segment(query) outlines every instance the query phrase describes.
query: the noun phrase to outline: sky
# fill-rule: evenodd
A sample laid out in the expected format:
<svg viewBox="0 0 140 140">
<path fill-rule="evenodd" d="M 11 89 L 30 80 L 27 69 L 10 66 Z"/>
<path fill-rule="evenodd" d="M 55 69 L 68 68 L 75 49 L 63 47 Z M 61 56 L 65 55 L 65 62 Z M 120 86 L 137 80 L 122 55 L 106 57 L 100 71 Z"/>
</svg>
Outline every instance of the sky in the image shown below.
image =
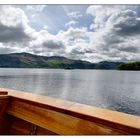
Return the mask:
<svg viewBox="0 0 140 140">
<path fill-rule="evenodd" d="M 76 59 L 84 60 L 92 62 L 109 61 L 136 61 L 140 60 L 140 5 L 0 5 L 0 54 L 15 53 L 25 52 L 34 54 L 38 55 L 51 56 L 61 56 L 66 57 L 72 59 Z"/>
</svg>

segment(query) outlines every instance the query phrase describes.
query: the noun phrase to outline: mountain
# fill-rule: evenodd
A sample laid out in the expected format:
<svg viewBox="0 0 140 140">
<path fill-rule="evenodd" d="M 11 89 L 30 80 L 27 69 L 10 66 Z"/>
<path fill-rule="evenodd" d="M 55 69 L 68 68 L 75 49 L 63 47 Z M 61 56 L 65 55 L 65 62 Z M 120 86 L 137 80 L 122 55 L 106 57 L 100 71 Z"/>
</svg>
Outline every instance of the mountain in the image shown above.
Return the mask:
<svg viewBox="0 0 140 140">
<path fill-rule="evenodd" d="M 90 62 L 78 60 L 74 60 L 68 59 L 64 57 L 54 56 L 50 57 L 42 56 L 35 55 L 27 53 L 14 53 L 10 54 L 0 54 L 0 67 L 6 67 L 23 68 L 65 68 L 69 67 L 72 68 L 83 69 L 94 68 L 94 64 L 90 63 Z"/>
<path fill-rule="evenodd" d="M 123 63 L 124 62 L 114 62 L 102 61 L 103 62 L 96 63 L 95 67 L 93 68 L 98 69 L 118 69 L 119 65 Z"/>
<path fill-rule="evenodd" d="M 121 62 L 110 62 L 106 61 L 98 63 L 91 63 L 87 61 L 78 60 L 74 60 L 63 57 L 57 56 L 51 56 L 51 57 L 35 55 L 27 53 L 12 53 L 10 54 L 0 54 L 0 67 L 15 68 L 52 68 L 69 69 L 117 69 Z"/>
</svg>

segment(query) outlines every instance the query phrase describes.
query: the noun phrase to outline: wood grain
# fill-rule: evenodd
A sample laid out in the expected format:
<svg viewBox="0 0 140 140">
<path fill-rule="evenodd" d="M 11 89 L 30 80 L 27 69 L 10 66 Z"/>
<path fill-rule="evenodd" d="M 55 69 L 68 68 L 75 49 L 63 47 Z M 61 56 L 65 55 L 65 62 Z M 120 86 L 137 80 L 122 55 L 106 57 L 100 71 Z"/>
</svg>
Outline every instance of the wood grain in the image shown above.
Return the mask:
<svg viewBox="0 0 140 140">
<path fill-rule="evenodd" d="M 12 123 L 11 127 L 9 128 L 10 130 L 9 131 L 9 135 L 22 135 L 20 134 L 25 135 L 30 135 L 31 128 L 33 124 L 30 123 L 21 119 L 14 117 Z"/>
<path fill-rule="evenodd" d="M 8 95 L 8 92 L 6 91 L 0 91 L 0 95 Z"/>
<path fill-rule="evenodd" d="M 2 95 L 4 96 L 0 95 L 0 134 L 4 134 L 7 128 L 5 126 L 5 113 L 4 115 L 5 111 L 5 110 L 9 100 L 9 96 Z"/>
<path fill-rule="evenodd" d="M 7 113 L 11 115 L 22 119 L 29 122 L 37 125 L 43 128 L 53 132 L 57 134 L 64 135 L 94 135 L 107 135 L 112 134 L 110 135 L 116 134 L 114 135 L 121 134 L 128 134 L 128 133 L 121 130 L 119 130 L 106 126 L 82 119 L 74 117 L 73 116 L 58 112 L 32 105 L 33 104 L 28 104 L 17 100 L 13 100 L 9 105 L 7 109 Z"/>
<path fill-rule="evenodd" d="M 13 116 L 24 120 L 52 132 L 56 134 L 65 135 L 75 135 L 84 134 L 93 135 L 93 134 L 97 135 L 101 135 L 126 134 L 140 134 L 140 117 L 138 116 L 131 115 L 114 111 L 109 110 L 81 104 L 63 100 L 53 98 L 45 96 L 31 94 L 26 92 L 14 91 L 16 90 L 3 89 L 4 91 L 8 91 L 8 95 L 12 97 L 11 98 L 10 101 L 6 110 L 7 113 Z"/>
<path fill-rule="evenodd" d="M 36 135 L 57 135 L 57 134 L 53 132 L 48 130 L 41 127 L 37 127 L 37 130 Z"/>
<path fill-rule="evenodd" d="M 55 133 L 43 128 L 31 123 L 26 121 L 10 115 L 7 115 L 7 120 L 9 120 L 10 118 L 11 122 L 11 123 L 8 127 L 9 131 L 7 131 L 6 135 L 56 135 Z"/>
</svg>

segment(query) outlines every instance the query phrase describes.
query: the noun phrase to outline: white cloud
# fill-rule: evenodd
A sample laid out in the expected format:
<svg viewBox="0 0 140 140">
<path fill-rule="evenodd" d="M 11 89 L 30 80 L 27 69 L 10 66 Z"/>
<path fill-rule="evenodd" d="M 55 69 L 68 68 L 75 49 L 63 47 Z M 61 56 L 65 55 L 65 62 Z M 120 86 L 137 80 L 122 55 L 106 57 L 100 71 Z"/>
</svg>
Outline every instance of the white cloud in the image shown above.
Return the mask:
<svg viewBox="0 0 140 140">
<path fill-rule="evenodd" d="M 75 12 L 71 12 L 67 14 L 69 17 L 73 19 L 77 19 L 82 17 L 82 14 L 80 12 L 76 11 Z"/>
<path fill-rule="evenodd" d="M 103 60 L 117 61 L 132 60 L 139 58 L 140 48 L 139 43 L 140 43 L 139 39 L 140 35 L 139 36 L 140 30 L 140 20 L 135 11 L 128 9 L 130 8 L 122 10 L 120 7 L 120 10 L 111 13 L 107 20 L 104 22 L 104 26 L 95 31 L 92 37 L 91 42 L 92 46 L 95 48 L 97 53 L 103 56 Z"/>
<path fill-rule="evenodd" d="M 72 59 L 79 59 L 88 60 L 87 57 L 87 56 L 93 52 L 93 49 L 91 49 L 89 44 L 90 42 L 90 37 L 92 34 L 92 32 L 88 32 L 87 28 L 70 28 L 66 31 L 61 31 L 56 35 L 59 40 L 62 40 L 65 45 L 65 56 Z"/>
<path fill-rule="evenodd" d="M 23 40 L 24 42 L 24 39 L 28 39 L 32 37 L 32 35 L 35 30 L 31 28 L 28 24 L 28 19 L 24 12 L 19 8 L 15 8 L 11 6 L 1 6 L 0 9 L 0 29 L 1 31 L 0 36 L 0 40 L 3 42 L 9 42 L 7 41 L 15 42 Z"/>
<path fill-rule="evenodd" d="M 61 31 L 57 34 L 58 38 L 62 38 L 61 39 L 66 41 L 67 43 L 67 41 L 70 42 L 75 43 L 75 41 L 79 40 L 77 39 L 82 39 L 86 41 L 88 40 L 89 36 L 89 31 L 88 33 L 87 28 L 83 27 L 84 28 L 74 28 L 70 27 L 67 31 Z"/>
<path fill-rule="evenodd" d="M 97 5 L 95 6 L 91 6 L 87 9 L 87 13 L 93 16 L 93 21 L 89 27 L 94 30 L 89 32 L 88 27 L 81 27 L 75 26 L 77 23 L 76 19 L 81 17 L 80 13 L 76 12 L 73 12 L 68 16 L 72 18 L 69 22 L 64 25 L 69 28 L 65 31 L 61 30 L 55 35 L 48 32 L 48 26 L 44 27 L 39 32 L 29 26 L 29 19 L 23 10 L 20 8 L 12 6 L 0 6 L 0 53 L 20 52 L 24 51 L 42 55 L 47 55 L 49 56 L 56 55 L 68 57 L 74 59 L 78 59 L 87 60 L 92 62 L 101 61 L 107 60 L 114 61 L 135 60 L 140 59 L 140 24 L 140 17 L 137 15 L 136 6 L 104 5 L 102 6 Z M 30 6 L 27 8 L 32 11 L 38 7 Z M 43 7 L 38 8 L 39 11 L 43 11 Z"/>
<path fill-rule="evenodd" d="M 72 20 L 68 22 L 65 24 L 65 27 L 73 27 L 79 22 Z"/>
<path fill-rule="evenodd" d="M 47 5 L 28 5 L 27 4 L 26 9 L 33 12 L 41 12 L 45 9 Z"/>
<path fill-rule="evenodd" d="M 24 12 L 24 11 L 19 8 L 16 8 L 12 6 L 8 6 L 9 5 L 5 6 L 0 6 L 0 39 L 0 43 L 4 46 L 0 46 L 1 54 L 2 53 L 4 53 L 4 50 L 7 50 L 8 53 L 11 49 L 11 52 L 15 51 L 19 51 L 26 50 L 26 46 L 30 40 L 32 40 L 35 36 L 35 30 L 31 28 L 28 24 L 28 19 Z"/>
<path fill-rule="evenodd" d="M 29 46 L 30 50 L 29 51 L 36 54 L 43 55 L 51 56 L 54 55 L 61 56 L 59 55 L 63 56 L 65 52 L 65 48 L 66 48 L 62 40 L 61 40 L 54 35 L 50 34 L 47 30 L 43 29 L 45 30 L 41 30 L 40 32 L 36 32 L 36 38 L 34 40 L 30 41 L 29 45 L 30 47 Z"/>
<path fill-rule="evenodd" d="M 128 9 L 136 9 L 136 6 L 119 5 L 92 5 L 93 6 L 89 6 L 87 9 L 86 13 L 91 15 L 94 17 L 93 21 L 92 28 L 99 29 L 105 26 L 106 21 L 111 15 L 123 10 Z"/>
</svg>

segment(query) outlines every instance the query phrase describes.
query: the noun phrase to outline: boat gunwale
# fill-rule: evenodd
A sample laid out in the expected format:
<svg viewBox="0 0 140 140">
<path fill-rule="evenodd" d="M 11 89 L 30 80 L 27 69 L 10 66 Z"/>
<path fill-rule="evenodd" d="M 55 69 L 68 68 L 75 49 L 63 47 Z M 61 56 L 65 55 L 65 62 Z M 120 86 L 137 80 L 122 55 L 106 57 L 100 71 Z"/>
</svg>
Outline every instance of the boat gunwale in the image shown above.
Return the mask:
<svg viewBox="0 0 140 140">
<path fill-rule="evenodd" d="M 138 116 L 131 115 L 124 113 L 119 112 L 106 109 L 104 109 L 92 106 L 81 104 L 64 100 L 60 99 L 56 99 L 51 97 L 39 95 L 35 95 L 30 93 L 25 92 L 15 91 L 17 90 L 3 89 L 8 91 L 8 96 L 12 97 L 9 99 L 13 101 L 18 101 L 26 103 L 40 107 L 51 110 L 69 115 L 97 123 L 115 128 L 122 130 L 127 130 L 129 133 L 129 129 L 131 129 L 130 132 L 134 131 L 135 132 L 140 133 L 140 117 Z M 26 96 L 24 96 L 24 93 L 27 95 L 29 94 L 30 97 L 36 97 L 34 98 L 29 98 Z M 114 117 L 111 119 L 110 119 L 111 117 L 109 116 L 107 117 L 108 113 L 109 114 L 112 116 L 114 113 Z M 19 96 L 18 97 L 16 93 L 14 96 L 14 92 L 18 92 Z M 51 101 L 50 103 L 47 103 L 48 100 L 52 100 Z M 118 121 L 120 120 L 116 118 L 119 117 L 121 121 L 121 122 Z M 107 114 L 107 115 L 100 116 L 102 115 L 100 114 Z M 63 104 L 68 103 L 66 106 Z M 55 102 L 56 100 L 59 102 Z M 96 112 L 93 111 L 97 111 L 97 115 Z M 36 98 L 39 97 L 39 99 Z M 41 101 L 42 98 L 42 103 Z M 46 103 L 45 102 L 46 99 Z M 54 103 L 53 101 L 54 100 Z"/>
</svg>

